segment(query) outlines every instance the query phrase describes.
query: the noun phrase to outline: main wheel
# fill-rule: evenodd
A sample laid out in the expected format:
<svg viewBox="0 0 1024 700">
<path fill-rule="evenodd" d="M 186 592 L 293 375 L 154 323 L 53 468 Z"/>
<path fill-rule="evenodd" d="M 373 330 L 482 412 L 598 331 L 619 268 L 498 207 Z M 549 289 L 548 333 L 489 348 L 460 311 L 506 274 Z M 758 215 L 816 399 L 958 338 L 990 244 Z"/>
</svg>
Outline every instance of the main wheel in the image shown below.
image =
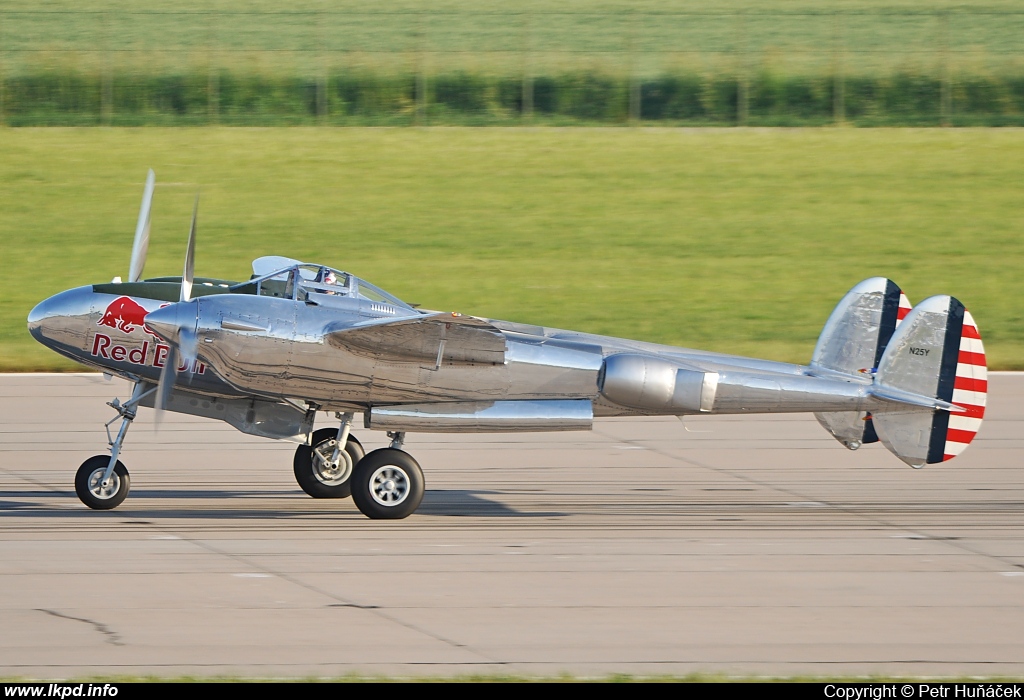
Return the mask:
<svg viewBox="0 0 1024 700">
<path fill-rule="evenodd" d="M 98 510 L 107 510 L 115 508 L 124 501 L 130 491 L 130 479 L 128 471 L 120 461 L 116 462 L 114 469 L 106 486 L 102 483 L 103 475 L 109 464 L 111 457 L 104 455 L 99 455 L 87 459 L 78 469 L 75 480 L 75 487 L 76 493 L 82 502 L 90 508 Z"/>
<path fill-rule="evenodd" d="M 310 445 L 300 445 L 296 450 L 293 461 L 294 474 L 297 482 L 304 492 L 315 498 L 347 498 L 351 492 L 350 480 L 354 466 L 364 457 L 364 451 L 357 439 L 350 435 L 345 449 L 340 451 L 338 459 L 334 461 L 333 456 L 337 443 L 338 429 L 324 428 L 314 432 Z"/>
<path fill-rule="evenodd" d="M 419 465 L 412 456 L 401 450 L 390 448 L 382 448 L 369 453 L 356 465 L 352 478 L 352 497 L 356 505 L 363 514 L 372 519 L 399 519 L 407 517 L 415 511 L 423 498 L 425 487 L 423 475 Z"/>
</svg>

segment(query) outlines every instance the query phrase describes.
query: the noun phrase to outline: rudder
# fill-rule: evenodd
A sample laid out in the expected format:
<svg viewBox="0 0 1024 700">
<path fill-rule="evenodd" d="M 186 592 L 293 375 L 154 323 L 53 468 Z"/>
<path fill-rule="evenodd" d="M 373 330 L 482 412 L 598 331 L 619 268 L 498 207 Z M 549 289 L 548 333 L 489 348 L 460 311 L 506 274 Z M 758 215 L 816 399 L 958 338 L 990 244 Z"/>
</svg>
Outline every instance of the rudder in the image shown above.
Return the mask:
<svg viewBox="0 0 1024 700">
<path fill-rule="evenodd" d="M 907 316 L 904 324 L 894 334 L 879 363 L 875 381 L 881 397 L 887 389 L 933 398 L 957 406 L 963 410 L 952 411 L 895 404 L 889 411 L 875 413 L 873 420 L 878 435 L 887 448 L 905 462 L 916 468 L 948 460 L 960 454 L 975 437 L 983 419 L 987 397 L 987 372 L 983 345 L 974 318 L 957 299 L 944 295 L 927 298 Z"/>
<path fill-rule="evenodd" d="M 897 284 L 885 277 L 875 277 L 860 282 L 843 297 L 832 312 L 819 337 L 810 365 L 813 370 L 844 374 L 865 382 L 874 373 L 895 330 L 911 309 L 908 299 Z M 842 444 L 851 449 L 856 449 L 862 445 L 878 441 L 871 414 L 863 412 L 832 412 L 814 413 L 820 424 Z"/>
</svg>

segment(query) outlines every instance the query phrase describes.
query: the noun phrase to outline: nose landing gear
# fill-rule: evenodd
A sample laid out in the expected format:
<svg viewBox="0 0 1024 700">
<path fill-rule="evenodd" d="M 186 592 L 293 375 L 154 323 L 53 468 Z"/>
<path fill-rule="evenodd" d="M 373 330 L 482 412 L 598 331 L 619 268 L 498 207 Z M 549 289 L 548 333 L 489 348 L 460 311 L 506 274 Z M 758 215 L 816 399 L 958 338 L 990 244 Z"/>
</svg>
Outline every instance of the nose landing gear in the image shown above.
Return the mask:
<svg viewBox="0 0 1024 700">
<path fill-rule="evenodd" d="M 105 477 L 111 459 L 105 455 L 99 455 L 87 459 L 78 470 L 75 479 L 75 490 L 81 501 L 91 509 L 100 510 L 114 509 L 124 501 L 130 491 L 130 479 L 128 471 L 120 461 L 115 461 L 114 468 L 110 475 Z"/>
<path fill-rule="evenodd" d="M 136 416 L 138 403 L 157 388 L 153 385 L 139 381 L 135 383 L 131 398 L 122 405 L 116 398 L 108 404 L 118 412 L 118 416 L 105 424 L 111 451 L 110 456 L 100 455 L 89 458 L 81 465 L 76 474 L 75 483 L 76 494 L 83 503 L 91 509 L 106 510 L 115 508 L 124 501 L 130 491 L 130 479 L 128 471 L 118 459 L 119 454 L 128 430 Z M 119 418 L 123 421 L 115 439 L 111 439 L 109 426 Z"/>
</svg>

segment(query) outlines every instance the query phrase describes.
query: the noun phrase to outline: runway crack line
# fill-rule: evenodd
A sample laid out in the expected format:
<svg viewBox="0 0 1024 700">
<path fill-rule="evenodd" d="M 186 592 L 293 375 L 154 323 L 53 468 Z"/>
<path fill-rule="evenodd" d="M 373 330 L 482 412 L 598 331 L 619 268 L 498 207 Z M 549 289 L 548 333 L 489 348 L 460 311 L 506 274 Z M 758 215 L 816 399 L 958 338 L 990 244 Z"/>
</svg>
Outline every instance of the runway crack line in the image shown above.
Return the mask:
<svg viewBox="0 0 1024 700">
<path fill-rule="evenodd" d="M 123 646 L 120 636 L 106 625 L 96 621 L 64 614 L 57 611 L 46 609 L 35 609 L 36 611 L 45 613 L 54 617 L 80 622 L 91 625 L 97 631 L 104 635 L 107 643 L 117 646 Z"/>
<path fill-rule="evenodd" d="M 155 526 L 154 529 L 165 534 L 174 534 L 182 540 L 210 552 L 230 559 L 262 572 L 279 578 L 304 589 L 335 601 L 337 604 L 329 607 L 342 607 L 360 609 L 416 633 L 430 638 L 454 648 L 472 653 L 488 663 L 499 665 L 510 665 L 506 662 L 494 659 L 481 652 L 466 645 L 388 614 L 379 606 L 368 604 L 361 604 L 330 592 L 295 578 L 285 573 L 274 570 L 251 561 L 242 556 L 225 551 L 200 540 L 193 539 L 185 535 L 163 530 Z"/>
</svg>

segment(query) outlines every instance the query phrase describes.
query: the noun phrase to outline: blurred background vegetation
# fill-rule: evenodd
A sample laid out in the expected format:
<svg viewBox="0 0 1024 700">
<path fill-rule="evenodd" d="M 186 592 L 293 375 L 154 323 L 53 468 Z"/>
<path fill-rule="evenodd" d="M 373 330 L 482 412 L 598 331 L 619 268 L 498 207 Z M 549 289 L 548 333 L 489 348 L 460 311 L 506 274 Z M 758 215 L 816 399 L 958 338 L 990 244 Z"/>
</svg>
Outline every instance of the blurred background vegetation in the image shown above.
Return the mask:
<svg viewBox="0 0 1024 700">
<path fill-rule="evenodd" d="M 7 266 L 0 278 L 0 369 L 73 369 L 26 334 L 25 318 L 34 303 L 62 289 L 125 275 L 145 169 L 154 167 L 158 180 L 149 275 L 179 274 L 193 196 L 202 187 L 198 274 L 243 280 L 257 255 L 281 254 L 339 266 L 425 307 L 804 363 L 832 306 L 857 280 L 885 274 L 904 286 L 913 303 L 938 292 L 961 297 L 979 321 L 993 369 L 1024 369 L 1024 197 L 1024 131 L 1016 129 L 673 129 L 660 126 L 991 126 L 1024 124 L 1024 8 L 1018 0 L 913 2 L 774 0 L 565 0 L 555 6 L 539 0 L 324 1 L 200 0 L 0 0 L 0 123 L 10 127 L 99 126 L 154 128 L 0 128 L 0 244 Z M 224 128 L 236 126 L 523 126 L 527 129 Z M 646 127 L 605 129 L 531 128 L 592 125 Z"/>
<path fill-rule="evenodd" d="M 940 2 L 895 4 L 861 0 L 831 2 L 727 0 L 711 4 L 679 0 L 637 1 L 571 0 L 561 3 L 454 0 L 429 2 L 306 2 L 158 0 L 128 5 L 104 0 L 6 1 L 0 5 L 0 119 L 10 125 L 309 125 L 676 124 L 713 125 L 997 125 L 1024 124 L 1024 7 L 1018 2 Z"/>
</svg>

